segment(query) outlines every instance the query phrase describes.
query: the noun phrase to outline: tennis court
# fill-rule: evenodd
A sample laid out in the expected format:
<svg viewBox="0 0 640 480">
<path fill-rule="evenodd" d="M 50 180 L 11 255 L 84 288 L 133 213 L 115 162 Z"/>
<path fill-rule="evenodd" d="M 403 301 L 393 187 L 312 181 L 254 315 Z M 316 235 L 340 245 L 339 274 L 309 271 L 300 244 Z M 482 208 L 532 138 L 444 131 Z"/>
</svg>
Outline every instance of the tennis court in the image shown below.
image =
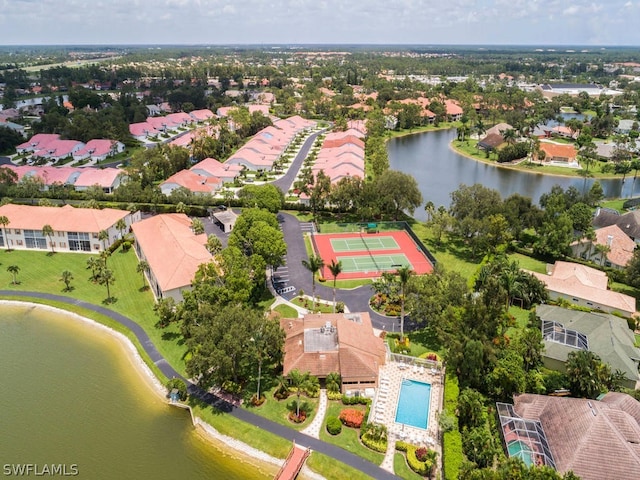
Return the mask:
<svg viewBox="0 0 640 480">
<path fill-rule="evenodd" d="M 331 238 L 331 245 L 334 252 L 349 252 L 369 250 L 399 250 L 399 245 L 392 236 L 386 236 L 370 237 L 361 235 L 360 237 L 350 238 Z"/>
<path fill-rule="evenodd" d="M 413 266 L 405 254 L 381 255 L 377 254 L 375 255 L 343 256 L 338 256 L 337 260 L 342 262 L 342 269 L 343 273 L 362 272 L 366 274 L 371 272 L 394 271 L 403 266 Z"/>
</svg>

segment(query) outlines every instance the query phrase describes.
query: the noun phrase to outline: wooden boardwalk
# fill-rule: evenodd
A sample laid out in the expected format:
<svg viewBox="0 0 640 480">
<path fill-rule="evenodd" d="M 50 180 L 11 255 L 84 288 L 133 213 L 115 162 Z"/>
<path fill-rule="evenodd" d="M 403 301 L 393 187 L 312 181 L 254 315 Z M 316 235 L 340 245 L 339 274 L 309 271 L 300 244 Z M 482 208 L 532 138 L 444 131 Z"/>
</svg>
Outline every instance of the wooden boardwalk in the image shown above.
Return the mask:
<svg viewBox="0 0 640 480">
<path fill-rule="evenodd" d="M 305 447 L 299 446 L 294 442 L 291 450 L 286 460 L 274 478 L 276 480 L 294 480 L 300 471 L 310 453 L 311 453 L 310 449 Z"/>
</svg>

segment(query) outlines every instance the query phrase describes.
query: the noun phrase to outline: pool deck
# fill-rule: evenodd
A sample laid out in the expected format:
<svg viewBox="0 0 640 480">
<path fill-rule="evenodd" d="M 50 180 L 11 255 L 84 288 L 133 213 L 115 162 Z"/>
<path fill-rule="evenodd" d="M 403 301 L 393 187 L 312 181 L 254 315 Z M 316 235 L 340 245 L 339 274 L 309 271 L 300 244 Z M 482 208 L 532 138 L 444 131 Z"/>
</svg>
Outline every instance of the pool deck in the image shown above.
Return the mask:
<svg viewBox="0 0 640 480">
<path fill-rule="evenodd" d="M 425 367 L 414 366 L 391 361 L 380 368 L 379 375 L 380 386 L 377 390 L 371 410 L 370 421 L 385 425 L 388 431 L 388 441 L 395 446 L 395 442 L 401 440 L 415 445 L 424 446 L 438 453 L 438 462 L 440 466 L 442 453 L 439 437 L 437 414 L 441 409 L 443 398 L 443 378 L 440 371 Z M 426 430 L 395 422 L 397 407 L 403 379 L 407 379 L 431 384 L 430 408 L 428 418 L 428 426 Z M 388 454 L 380 467 L 393 472 L 393 455 Z M 390 448 L 391 453 L 395 450 Z"/>
</svg>

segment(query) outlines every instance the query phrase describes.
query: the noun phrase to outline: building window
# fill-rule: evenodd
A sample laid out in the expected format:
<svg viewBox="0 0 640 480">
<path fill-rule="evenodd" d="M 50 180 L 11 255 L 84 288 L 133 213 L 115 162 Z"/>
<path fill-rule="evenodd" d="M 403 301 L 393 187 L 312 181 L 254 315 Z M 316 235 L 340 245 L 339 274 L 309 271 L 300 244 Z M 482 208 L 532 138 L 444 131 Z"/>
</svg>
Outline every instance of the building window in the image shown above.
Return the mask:
<svg viewBox="0 0 640 480">
<path fill-rule="evenodd" d="M 68 235 L 69 246 L 69 250 L 74 251 L 90 251 L 91 249 L 89 234 L 84 232 L 69 232 Z"/>
<path fill-rule="evenodd" d="M 45 237 L 40 230 L 25 230 L 24 233 L 25 240 L 25 244 L 27 248 L 31 248 L 46 249 L 47 247 L 47 241 Z"/>
<path fill-rule="evenodd" d="M 16 234 L 21 234 L 21 230 L 17 229 L 15 229 L 14 232 Z"/>
</svg>

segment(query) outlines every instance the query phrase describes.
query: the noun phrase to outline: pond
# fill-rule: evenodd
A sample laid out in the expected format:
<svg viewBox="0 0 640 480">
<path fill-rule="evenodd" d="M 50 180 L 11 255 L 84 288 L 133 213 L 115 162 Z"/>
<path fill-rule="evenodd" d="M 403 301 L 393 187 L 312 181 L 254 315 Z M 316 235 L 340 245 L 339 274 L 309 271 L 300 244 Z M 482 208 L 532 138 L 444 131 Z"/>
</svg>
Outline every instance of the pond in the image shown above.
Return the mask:
<svg viewBox="0 0 640 480">
<path fill-rule="evenodd" d="M 537 203 L 541 195 L 551 190 L 554 185 L 560 185 L 565 189 L 571 186 L 578 188 L 581 192 L 588 191 L 595 180 L 590 178 L 555 176 L 503 168 L 471 159 L 457 153 L 451 147 L 451 142 L 456 136 L 455 128 L 422 133 L 390 139 L 387 146 L 389 156 L 390 168 L 413 175 L 417 181 L 425 202 L 432 201 L 437 208 L 440 204 L 449 207 L 451 200 L 451 192 L 457 190 L 461 184 L 470 185 L 477 183 L 499 191 L 504 199 L 515 192 L 531 198 Z M 640 179 L 635 179 L 632 174 L 624 182 L 620 179 L 600 179 L 606 198 L 627 198 L 640 195 Z M 421 206 L 414 214 L 417 220 L 425 220 L 427 215 Z"/>
</svg>

